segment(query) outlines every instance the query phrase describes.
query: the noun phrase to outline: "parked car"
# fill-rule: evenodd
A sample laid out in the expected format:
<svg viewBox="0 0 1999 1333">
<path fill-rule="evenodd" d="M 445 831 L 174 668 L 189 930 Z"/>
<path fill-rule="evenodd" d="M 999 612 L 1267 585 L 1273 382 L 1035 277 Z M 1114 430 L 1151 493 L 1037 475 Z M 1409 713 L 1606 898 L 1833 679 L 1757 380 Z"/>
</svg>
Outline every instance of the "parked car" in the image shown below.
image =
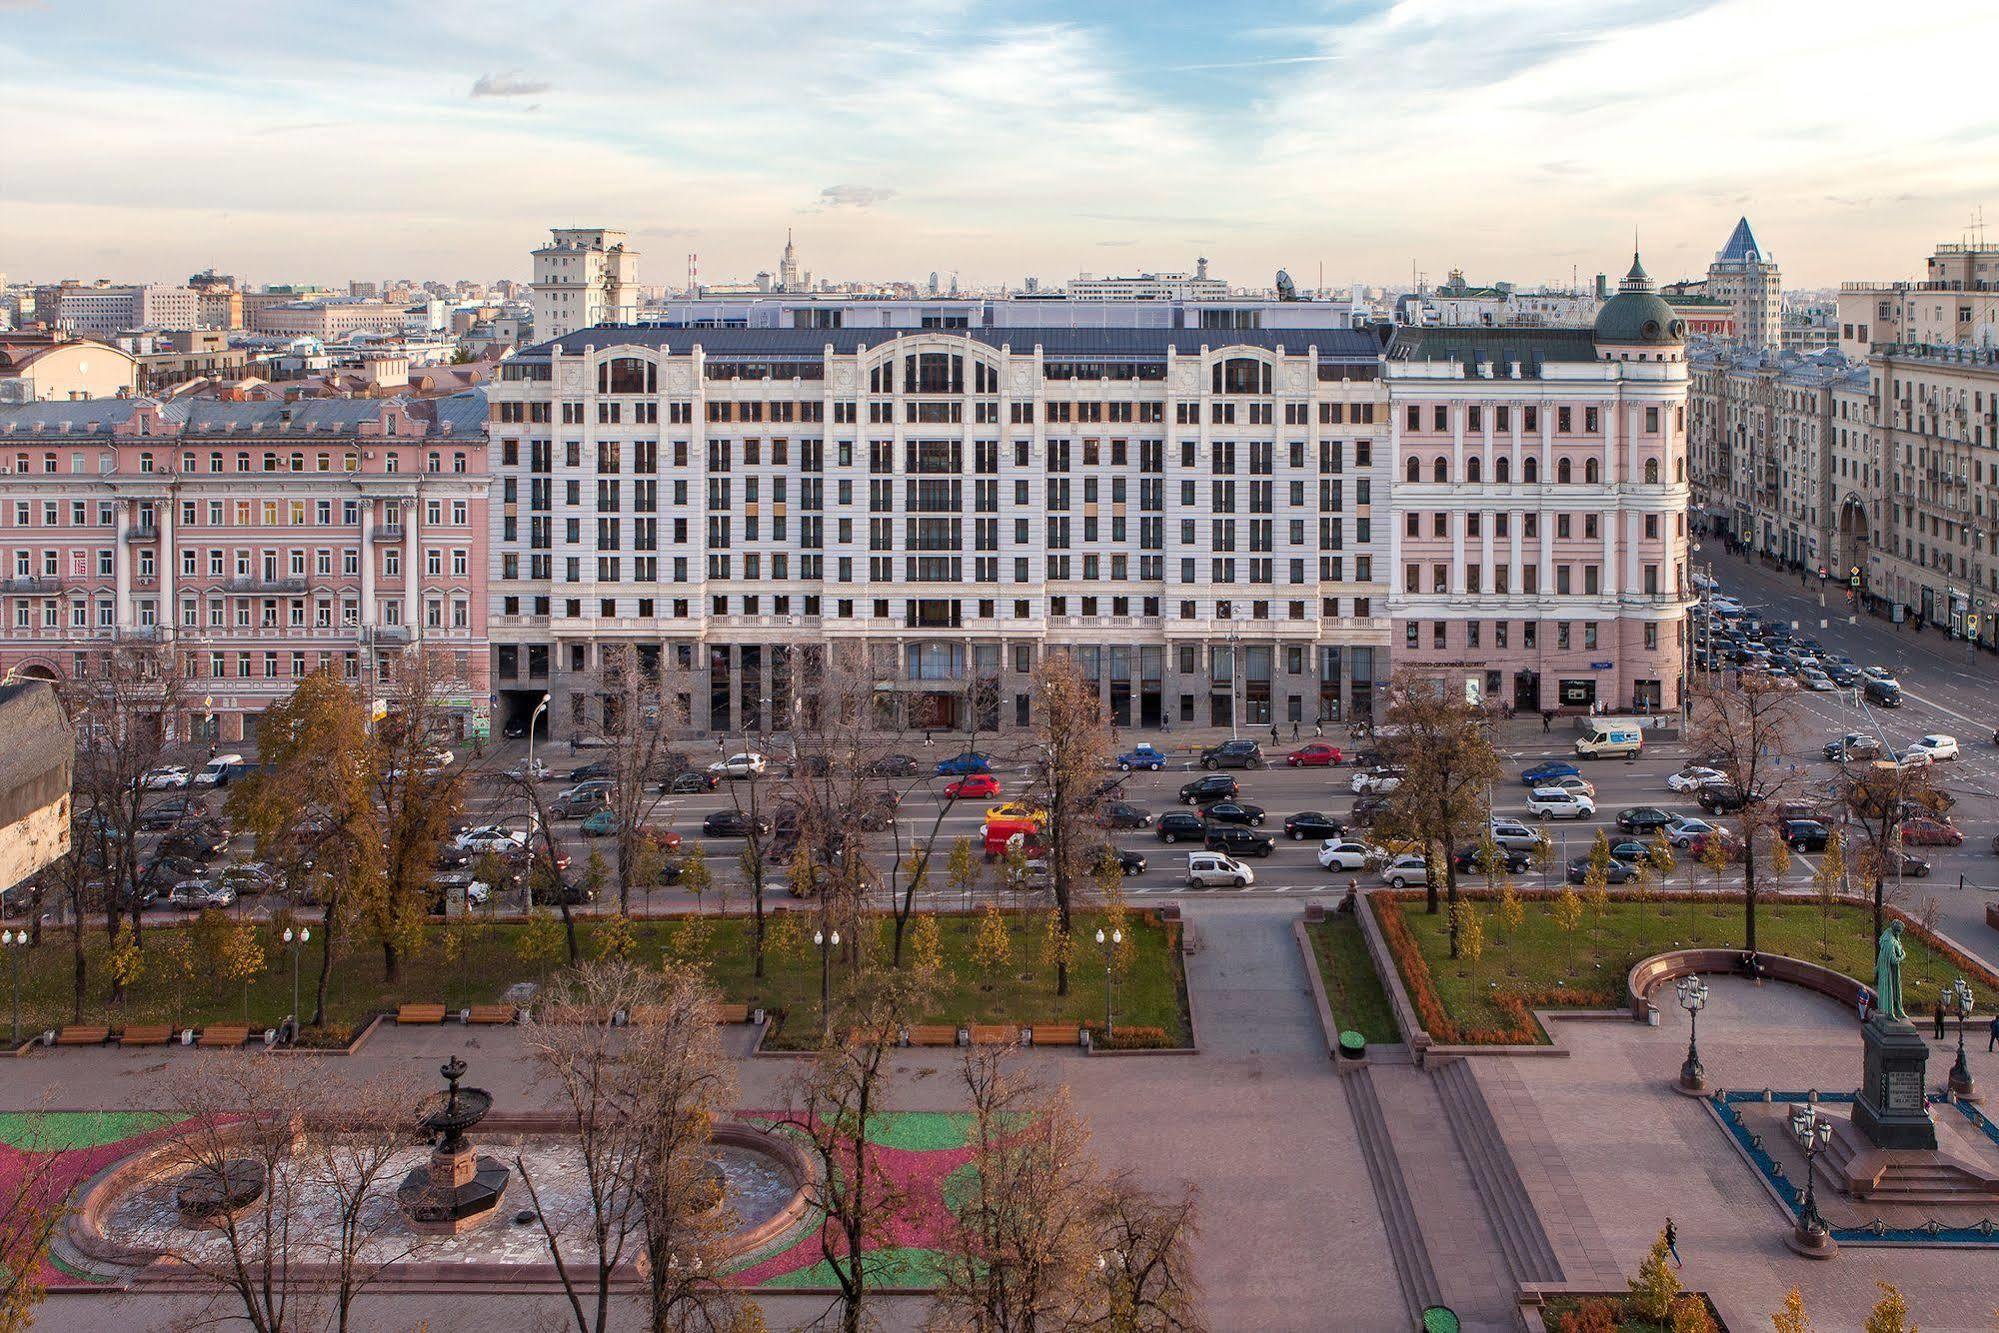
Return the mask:
<svg viewBox="0 0 1999 1333">
<path fill-rule="evenodd" d="M 1955 760 L 1961 757 L 1958 741 L 1952 736 L 1945 734 L 1928 734 L 1911 744 L 1909 749 L 1911 753 L 1919 751 L 1927 755 L 1930 760 L 1940 762 Z"/>
<path fill-rule="evenodd" d="M 616 836 L 619 830 L 620 822 L 616 812 L 607 807 L 596 811 L 584 818 L 579 826 L 579 832 L 583 837 Z"/>
<path fill-rule="evenodd" d="M 1099 822 L 1103 827 L 1113 829 L 1130 829 L 1147 828 L 1152 825 L 1154 817 L 1150 811 L 1128 802 L 1110 802 L 1103 806 L 1099 815 Z"/>
<path fill-rule="evenodd" d="M 527 841 L 526 831 L 494 825 L 471 827 L 461 831 L 454 838 L 453 846 L 462 851 L 503 854 L 524 849 Z"/>
<path fill-rule="evenodd" d="M 1342 753 L 1339 747 L 1322 743 L 1312 743 L 1292 751 L 1285 756 L 1286 764 L 1291 767 L 1311 767 L 1336 766 L 1341 763 Z"/>
<path fill-rule="evenodd" d="M 1190 805 L 1197 805 L 1219 800 L 1236 797 L 1240 791 L 1239 785 L 1234 778 L 1223 774 L 1209 774 L 1183 785 L 1179 790 L 1179 799 Z"/>
<path fill-rule="evenodd" d="M 571 784 L 594 780 L 613 779 L 616 775 L 615 766 L 609 760 L 598 760 L 571 768 L 567 775 L 567 779 Z"/>
<path fill-rule="evenodd" d="M 920 770 L 915 757 L 905 753 L 894 753 L 875 758 L 866 764 L 863 771 L 868 777 L 898 777 L 913 776 Z"/>
<path fill-rule="evenodd" d="M 143 830 L 154 830 L 170 828 L 186 820 L 197 818 L 206 815 L 206 806 L 199 798 L 187 797 L 171 797 L 145 809 L 139 817 L 139 828 Z"/>
<path fill-rule="evenodd" d="M 1117 767 L 1122 771 L 1158 771 L 1164 769 L 1169 761 L 1167 755 L 1149 743 L 1140 743 L 1131 750 L 1117 757 Z"/>
<path fill-rule="evenodd" d="M 166 895 L 167 906 L 192 911 L 227 908 L 236 901 L 236 891 L 225 883 L 216 883 L 198 879 L 186 879 L 172 885 Z"/>
<path fill-rule="evenodd" d="M 1487 869 L 1481 859 L 1481 848 L 1477 846 L 1461 847 L 1454 853 L 1453 862 L 1456 872 L 1461 875 L 1484 875 Z M 1528 869 L 1531 863 L 1531 857 L 1526 851 L 1501 848 L 1497 849 L 1501 869 L 1507 873 L 1520 873 Z"/>
<path fill-rule="evenodd" d="M 1527 803 L 1530 813 L 1544 819 L 1555 818 L 1586 819 L 1594 814 L 1594 802 L 1589 796 L 1558 788 L 1540 787 L 1531 792 Z"/>
<path fill-rule="evenodd" d="M 1170 812 L 1160 817 L 1155 827 L 1155 834 L 1163 843 L 1172 844 L 1179 841 L 1198 841 L 1204 838 L 1207 824 L 1198 815 L 1182 812 Z"/>
<path fill-rule="evenodd" d="M 1540 842 L 1540 835 L 1524 823 L 1498 816 L 1490 821 L 1489 828 L 1494 841 L 1503 849 L 1530 852 Z"/>
<path fill-rule="evenodd" d="M 251 766 L 246 763 L 244 756 L 238 753 L 230 753 L 214 756 L 197 772 L 192 775 L 189 785 L 197 787 L 208 787 L 225 786 L 231 781 L 246 775 Z"/>
<path fill-rule="evenodd" d="M 1353 825 L 1368 825 L 1388 808 L 1388 797 L 1371 793 L 1356 798 L 1349 813 L 1349 823 Z"/>
<path fill-rule="evenodd" d="M 160 854 L 181 856 L 205 863 L 226 852 L 231 836 L 227 826 L 211 820 L 189 820 L 173 828 L 159 843 L 157 850 Z"/>
<path fill-rule="evenodd" d="M 1420 855 L 1405 855 L 1396 856 L 1381 868 L 1380 877 L 1383 882 L 1397 889 L 1412 886 L 1426 886 L 1428 881 L 1428 863 L 1426 858 Z"/>
<path fill-rule="evenodd" d="M 468 909 L 485 905 L 490 899 L 490 886 L 467 872 L 446 872 L 432 878 L 430 911 L 437 916 L 446 912 L 453 894 L 457 894 Z"/>
<path fill-rule="evenodd" d="M 1530 788 L 1544 786 L 1556 779 L 1567 777 L 1580 777 L 1581 770 L 1574 765 L 1563 761 L 1548 761 L 1525 770 L 1521 775 L 1521 785 Z"/>
<path fill-rule="evenodd" d="M 989 757 L 974 751 L 968 751 L 937 762 L 934 776 L 953 777 L 991 772 Z"/>
<path fill-rule="evenodd" d="M 278 891 L 283 887 L 280 878 L 261 862 L 246 862 L 224 866 L 217 877 L 219 881 L 228 885 L 238 894 L 258 894 Z"/>
<path fill-rule="evenodd" d="M 1262 807 L 1231 800 L 1225 800 L 1208 805 L 1203 814 L 1212 823 L 1229 824 L 1254 827 L 1262 825 L 1267 815 Z"/>
<path fill-rule="evenodd" d="M 1206 831 L 1203 845 L 1210 850 L 1226 852 L 1232 856 L 1266 858 L 1272 854 L 1275 844 L 1273 839 L 1244 827 L 1211 825 Z"/>
<path fill-rule="evenodd" d="M 1283 823 L 1286 836 L 1293 840 L 1315 839 L 1322 840 L 1339 838 L 1345 831 L 1344 823 L 1328 815 L 1315 811 L 1305 811 L 1288 816 Z"/>
<path fill-rule="evenodd" d="M 549 777 L 551 770 L 543 760 L 537 758 L 532 760 L 524 759 L 506 769 L 505 775 L 508 779 L 516 781 L 540 781 Z"/>
<path fill-rule="evenodd" d="M 1385 795 L 1392 793 L 1401 785 L 1402 775 L 1400 770 L 1385 767 L 1359 771 L 1353 775 L 1349 784 L 1351 791 L 1358 795 L 1370 793 Z"/>
<path fill-rule="evenodd" d="M 162 765 L 148 770 L 138 780 L 139 789 L 148 791 L 185 789 L 193 776 L 187 767 L 180 765 Z"/>
<path fill-rule="evenodd" d="M 1336 838 L 1323 841 L 1317 853 L 1317 861 L 1321 868 L 1336 871 L 1352 871 L 1364 869 L 1382 859 L 1379 850 L 1361 842 Z"/>
<path fill-rule="evenodd" d="M 759 753 L 748 752 L 731 755 L 711 763 L 708 767 L 708 772 L 730 779 L 743 779 L 761 776 L 769 765 L 766 757 Z"/>
<path fill-rule="evenodd" d="M 1809 852 L 1823 851 L 1829 843 L 1830 832 L 1825 825 L 1815 820 L 1794 818 L 1781 821 L 1777 826 L 1777 832 L 1780 839 L 1794 850 Z"/>
<path fill-rule="evenodd" d="M 1665 829 L 1669 843 L 1676 847 L 1688 847 L 1697 840 L 1713 832 L 1716 826 L 1705 820 L 1695 816 L 1681 814 L 1675 816 Z"/>
<path fill-rule="evenodd" d="M 1265 766 L 1260 748 L 1256 740 L 1236 739 L 1203 749 L 1200 756 L 1200 766 L 1210 771 L 1222 769 L 1259 769 Z"/>
<path fill-rule="evenodd" d="M 596 788 L 587 788 L 560 796 L 548 807 L 549 818 L 558 820 L 579 819 L 611 808 L 611 798 L 607 791 Z"/>
<path fill-rule="evenodd" d="M 1612 842 L 1609 849 L 1610 855 L 1616 860 L 1634 864 L 1648 859 L 1650 852 L 1649 844 L 1634 840 Z"/>
<path fill-rule="evenodd" d="M 691 770 L 675 775 L 662 785 L 662 793 L 681 795 L 706 793 L 714 790 L 719 781 L 719 775 L 703 770 Z"/>
<path fill-rule="evenodd" d="M 735 810 L 723 810 L 709 814 L 704 821 L 702 830 L 705 837 L 749 838 L 753 829 L 758 837 L 768 836 L 773 828 L 771 820 L 760 815 L 753 820 L 746 812 Z"/>
<path fill-rule="evenodd" d="M 943 792 L 944 797 L 951 800 L 991 798 L 1001 794 L 1001 784 L 992 774 L 972 774 L 957 779 L 945 785 Z"/>
<path fill-rule="evenodd" d="M 203 879 L 204 868 L 201 864 L 185 857 L 161 856 L 149 863 L 140 877 L 140 885 L 163 893 L 182 881 Z"/>
<path fill-rule="evenodd" d="M 1726 775 L 1716 768 L 1691 764 L 1668 776 L 1666 782 L 1668 789 L 1677 793 L 1691 792 L 1710 782 L 1725 780 Z"/>
<path fill-rule="evenodd" d="M 1905 851 L 1900 854 L 1900 863 L 1899 872 L 1902 877 L 1917 878 L 1928 877 L 1932 871 L 1931 863 L 1923 857 Z"/>
<path fill-rule="evenodd" d="M 1128 878 L 1143 874 L 1148 864 L 1147 858 L 1139 852 L 1106 844 L 1102 849 L 1098 858 L 1100 862 L 1115 861 L 1123 875 Z"/>
<path fill-rule="evenodd" d="M 1708 814 L 1729 813 L 1740 810 L 1753 803 L 1749 796 L 1727 781 L 1703 786 L 1695 794 L 1697 804 Z"/>
<path fill-rule="evenodd" d="M 1902 839 L 1905 844 L 1955 847 L 1962 845 L 1964 838 L 1962 831 L 1945 821 L 1924 816 L 1903 819 L 1900 825 Z"/>
<path fill-rule="evenodd" d="M 1829 760 L 1868 760 L 1880 758 L 1882 752 L 1881 743 L 1876 737 L 1856 732 L 1850 732 L 1839 739 L 1827 742 L 1822 748 L 1823 756 Z"/>
<path fill-rule="evenodd" d="M 1613 859 L 1606 866 L 1605 884 L 1623 884 L 1636 878 L 1639 872 L 1636 865 Z M 1584 884 L 1590 871 L 1589 857 L 1571 859 L 1566 868 L 1566 881 L 1573 885 Z"/>
<path fill-rule="evenodd" d="M 1243 888 L 1252 885 L 1255 877 L 1251 868 L 1222 853 L 1203 851 L 1189 854 L 1187 873 L 1187 885 L 1196 888 L 1231 887 Z"/>
<path fill-rule="evenodd" d="M 1572 793 L 1593 798 L 1597 794 L 1594 784 L 1587 779 L 1576 775 L 1557 776 L 1539 785 L 1543 788 L 1550 788 L 1568 791 Z"/>
<path fill-rule="evenodd" d="M 1648 834 L 1670 825 L 1674 818 L 1672 814 L 1656 807 L 1635 807 L 1620 811 L 1615 820 L 1620 831 L 1631 833 Z"/>
</svg>

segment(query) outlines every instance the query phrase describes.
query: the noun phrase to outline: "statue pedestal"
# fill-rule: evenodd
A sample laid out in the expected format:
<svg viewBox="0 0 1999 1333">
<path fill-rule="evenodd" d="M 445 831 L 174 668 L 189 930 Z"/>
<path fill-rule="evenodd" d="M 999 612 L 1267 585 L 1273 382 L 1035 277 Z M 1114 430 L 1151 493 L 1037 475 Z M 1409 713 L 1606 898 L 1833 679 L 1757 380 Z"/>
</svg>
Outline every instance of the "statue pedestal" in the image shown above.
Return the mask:
<svg viewBox="0 0 1999 1333">
<path fill-rule="evenodd" d="M 1852 1113 L 1853 1124 L 1875 1148 L 1936 1150 L 1936 1130 L 1927 1105 L 1926 1065 L 1929 1054 L 1928 1045 L 1914 1027 L 1902 1021 L 1875 1016 L 1863 1026 L 1864 1076 Z"/>
</svg>

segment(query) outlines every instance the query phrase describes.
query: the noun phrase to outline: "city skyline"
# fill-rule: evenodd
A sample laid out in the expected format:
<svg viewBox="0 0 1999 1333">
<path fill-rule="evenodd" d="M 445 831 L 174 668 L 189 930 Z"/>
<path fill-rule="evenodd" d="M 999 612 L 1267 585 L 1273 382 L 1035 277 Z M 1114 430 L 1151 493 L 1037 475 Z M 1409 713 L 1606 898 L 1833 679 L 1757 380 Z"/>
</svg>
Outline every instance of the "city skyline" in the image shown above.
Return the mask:
<svg viewBox="0 0 1999 1333">
<path fill-rule="evenodd" d="M 35 278 L 178 279 L 211 263 L 262 281 L 333 281 L 408 273 L 457 278 L 526 277 L 521 242 L 557 223 L 627 227 L 649 284 L 678 285 L 694 252 L 704 278 L 740 280 L 774 264 L 788 226 L 816 277 L 921 281 L 930 269 L 958 272 L 967 287 L 1100 273 L 1187 269 L 1200 254 L 1231 283 L 1260 288 L 1283 266 L 1303 285 L 1395 284 L 1461 267 L 1475 280 L 1586 281 L 1628 248 L 1634 228 L 1660 280 L 1701 273 L 1736 216 L 1749 214 L 1794 288 L 1907 276 L 1876 265 L 1962 233 L 1994 182 L 1974 161 L 1999 131 L 1969 80 L 1925 87 L 1923 138 L 1828 84 L 1825 71 L 1924 55 L 1938 25 L 1971 44 L 1999 15 L 1965 3 L 1926 5 L 1927 22 L 1860 4 L 1821 7 L 1807 30 L 1778 2 L 1539 3 L 1468 15 L 1430 0 L 1269 8 L 1250 26 L 1219 31 L 1194 7 L 1114 5 L 1077 19 L 1050 5 L 944 4 L 914 15 L 887 5 L 724 10 L 629 0 L 553 28 L 520 3 L 382 6 L 329 54 L 315 12 L 215 4 L 200 29 L 178 30 L 170 14 L 122 4 L 88 27 L 60 5 L 0 3 L 0 49 L 16 74 L 14 187 L 0 225 L 0 272 Z"/>
</svg>

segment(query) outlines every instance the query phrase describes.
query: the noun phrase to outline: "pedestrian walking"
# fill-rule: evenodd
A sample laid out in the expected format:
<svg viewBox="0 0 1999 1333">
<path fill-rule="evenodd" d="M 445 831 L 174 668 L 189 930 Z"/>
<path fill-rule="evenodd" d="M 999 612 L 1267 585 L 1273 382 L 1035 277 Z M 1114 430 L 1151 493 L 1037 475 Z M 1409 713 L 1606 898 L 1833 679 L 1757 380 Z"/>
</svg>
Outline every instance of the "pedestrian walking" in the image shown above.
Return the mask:
<svg viewBox="0 0 1999 1333">
<path fill-rule="evenodd" d="M 1273 745 L 1278 744 L 1280 740 L 1280 732 L 1277 724 L 1273 722 L 1270 728 L 1270 737 Z"/>
<path fill-rule="evenodd" d="M 1995 1014 L 1989 1022 L 1988 1037 L 1988 1052 L 1992 1052 L 1999 1043 L 1999 1014 Z"/>
<path fill-rule="evenodd" d="M 1294 719 L 1292 723 L 1292 735 L 1294 742 L 1300 740 L 1300 722 Z"/>
<path fill-rule="evenodd" d="M 1934 1005 L 1934 1028 L 1935 1040 L 1941 1042 L 1946 1040 L 1946 1007 L 1941 994 Z"/>
<path fill-rule="evenodd" d="M 1322 723 L 1315 722 L 1314 734 L 1316 739 L 1323 737 L 1323 728 Z"/>
<path fill-rule="evenodd" d="M 1544 709 L 1541 714 L 1544 734 L 1551 731 L 1553 715 L 1553 711 Z"/>
<path fill-rule="evenodd" d="M 1665 1220 L 1664 1236 L 1667 1247 L 1677 1267 L 1684 1267 L 1683 1262 L 1677 1250 L 1677 1228 L 1669 1215 Z"/>
</svg>

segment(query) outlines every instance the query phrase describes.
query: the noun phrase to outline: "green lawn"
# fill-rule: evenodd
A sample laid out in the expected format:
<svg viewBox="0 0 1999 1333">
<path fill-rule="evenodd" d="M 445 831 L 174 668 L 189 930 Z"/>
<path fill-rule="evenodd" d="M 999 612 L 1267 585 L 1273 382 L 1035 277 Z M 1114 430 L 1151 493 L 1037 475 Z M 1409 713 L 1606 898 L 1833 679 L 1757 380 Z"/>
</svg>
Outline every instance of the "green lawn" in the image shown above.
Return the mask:
<svg viewBox="0 0 1999 1333">
<path fill-rule="evenodd" d="M 375 1012 L 392 1011 L 403 1002 L 444 1002 L 450 1009 L 499 999 L 513 982 L 543 980 L 556 964 L 522 960 L 523 926 L 474 922 L 432 925 L 419 955 L 405 962 L 396 981 L 387 980 L 380 949 L 356 943 L 338 951 L 328 993 L 329 1039 L 343 1038 Z M 976 917 L 939 916 L 945 982 L 924 1022 L 1103 1022 L 1105 994 L 1103 959 L 1093 943 L 1095 916 L 1080 913 L 1070 996 L 1055 996 L 1052 970 L 1038 964 L 1042 929 L 1039 916 L 1010 917 L 1010 963 L 991 977 L 971 961 Z M 751 976 L 748 917 L 706 917 L 638 922 L 639 958 L 658 958 L 664 949 L 704 959 L 725 999 L 791 1016 L 778 1033 L 777 1044 L 808 1045 L 815 1033 L 821 968 L 807 932 L 773 948 L 761 982 Z M 192 977 L 176 976 L 166 943 L 176 928 L 148 928 L 142 968 L 123 1006 L 109 1006 L 102 929 L 86 931 L 88 977 L 83 1022 L 112 1024 L 170 1021 L 178 1025 L 245 1021 L 245 992 L 197 954 Z M 1185 1045 L 1188 1033 L 1177 929 L 1135 912 L 1127 916 L 1132 952 L 1129 968 L 1116 982 L 1116 1025 L 1151 1026 L 1164 1030 L 1168 1044 Z M 71 938 L 54 930 L 21 957 L 21 1008 L 25 1032 L 71 1022 Z M 257 1028 L 274 1026 L 291 1011 L 292 975 L 285 947 L 260 930 L 266 968 L 248 987 L 248 1020 Z M 318 931 L 300 958 L 301 1005 L 309 1014 L 318 966 Z M 584 957 L 598 953 L 595 922 L 578 918 Z M 878 936 L 887 949 L 888 922 L 882 921 Z M 840 984 L 841 963 L 834 958 L 834 985 Z"/>
<path fill-rule="evenodd" d="M 1613 898 L 1600 927 L 1590 911 L 1572 935 L 1559 929 L 1549 899 L 1525 898 L 1520 932 L 1508 939 L 1493 902 L 1478 903 L 1485 936 L 1485 950 L 1478 964 L 1448 958 L 1447 915 L 1425 913 L 1420 895 L 1399 905 L 1446 1013 L 1464 1029 L 1500 1029 L 1515 1021 L 1503 1002 L 1507 994 L 1526 997 L 1528 1008 L 1559 1002 L 1562 991 L 1595 992 L 1596 1002 L 1621 1008 L 1628 969 L 1643 957 L 1674 947 L 1741 947 L 1744 917 L 1741 901 L 1643 903 Z M 1758 949 L 1823 965 L 1872 983 L 1876 943 L 1867 906 L 1847 902 L 1834 907 L 1828 932 L 1819 906 L 1807 903 L 1772 904 L 1766 900 L 1758 909 Z M 1960 971 L 1910 932 L 1904 935 L 1910 954 L 1904 966 L 1904 1002 L 1912 1016 L 1927 1015 L 1941 983 L 1953 981 Z M 1974 980 L 1978 1011 L 1989 1015 L 1999 992 Z M 1414 997 L 1407 959 L 1396 960 Z"/>
<path fill-rule="evenodd" d="M 1371 1043 L 1387 1044 L 1402 1041 L 1385 993 L 1355 916 L 1330 912 L 1322 921 L 1305 926 L 1337 1027 L 1359 1031 Z"/>
</svg>

